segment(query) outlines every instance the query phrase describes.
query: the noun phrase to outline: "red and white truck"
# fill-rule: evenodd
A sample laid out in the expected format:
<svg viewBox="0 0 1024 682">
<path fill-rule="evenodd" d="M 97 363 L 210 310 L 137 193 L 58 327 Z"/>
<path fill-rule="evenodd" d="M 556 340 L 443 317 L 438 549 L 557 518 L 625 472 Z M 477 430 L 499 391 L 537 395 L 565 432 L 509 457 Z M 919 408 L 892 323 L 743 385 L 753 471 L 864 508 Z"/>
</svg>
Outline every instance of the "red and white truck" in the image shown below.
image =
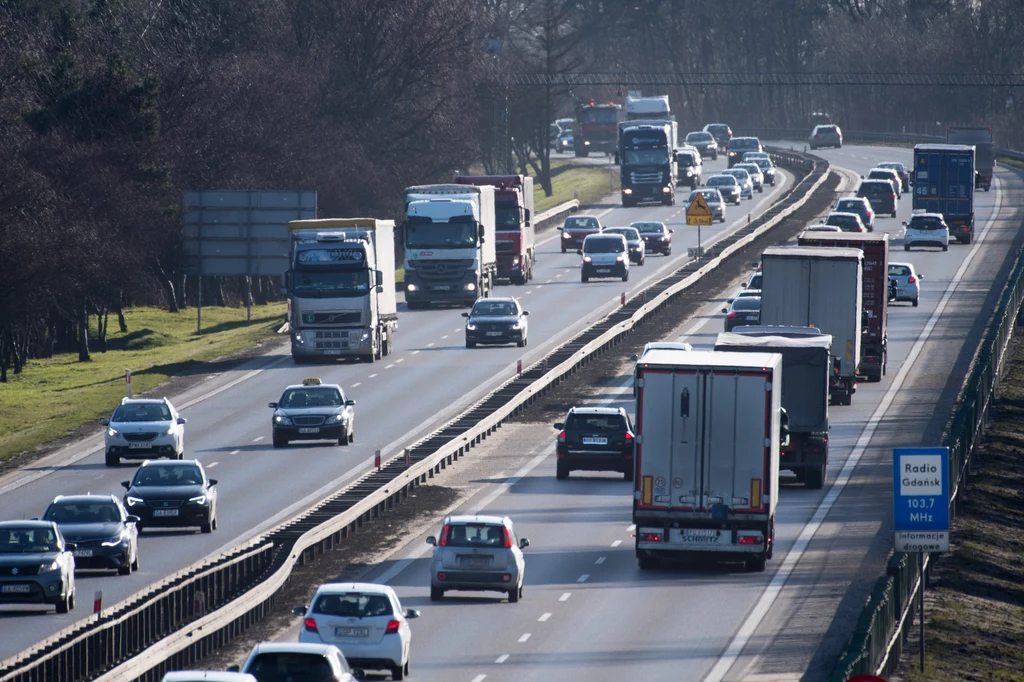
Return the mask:
<svg viewBox="0 0 1024 682">
<path fill-rule="evenodd" d="M 496 225 L 497 279 L 505 279 L 521 286 L 533 279 L 533 270 L 536 258 L 534 216 L 534 178 L 520 175 L 503 176 L 458 176 L 455 183 L 475 186 L 488 185 L 495 187 L 495 219 Z"/>
<path fill-rule="evenodd" d="M 788 437 L 788 418 L 781 405 L 782 357 L 779 353 L 748 353 L 713 351 L 652 350 L 645 354 L 638 367 L 636 470 L 633 509 L 637 557 L 641 570 L 655 567 L 661 559 L 697 555 L 744 562 L 749 571 L 763 571 L 773 552 L 776 508 L 778 503 L 780 448 Z"/>
</svg>

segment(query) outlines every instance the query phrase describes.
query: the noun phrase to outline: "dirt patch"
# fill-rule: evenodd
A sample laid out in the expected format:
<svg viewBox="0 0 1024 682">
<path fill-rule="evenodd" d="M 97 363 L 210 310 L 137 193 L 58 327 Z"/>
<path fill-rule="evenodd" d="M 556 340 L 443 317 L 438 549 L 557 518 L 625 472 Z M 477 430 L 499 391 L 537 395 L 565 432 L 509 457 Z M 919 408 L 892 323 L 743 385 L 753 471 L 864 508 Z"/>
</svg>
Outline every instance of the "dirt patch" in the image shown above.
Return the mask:
<svg viewBox="0 0 1024 682">
<path fill-rule="evenodd" d="M 894 679 L 909 682 L 940 681 L 1024 681 L 1024 487 L 1024 345 L 1018 342 L 1012 352 L 1012 360 L 1000 389 L 985 447 L 977 455 L 977 472 L 970 478 L 964 500 L 952 525 L 951 553 L 937 558 L 925 594 L 925 672 L 919 672 L 920 645 L 916 623 L 912 630 L 911 639 Z"/>
<path fill-rule="evenodd" d="M 524 422 L 551 422 L 565 416 L 569 408 L 578 403 L 581 396 L 596 387 L 609 387 L 619 383 L 632 355 L 639 353 L 647 342 L 665 340 L 685 320 L 690 318 L 734 280 L 744 273 L 751 273 L 751 264 L 757 261 L 765 248 L 778 244 L 794 237 L 832 206 L 840 195 L 836 190 L 840 179 L 836 173 L 832 173 L 821 188 L 806 204 L 736 253 L 693 288 L 677 296 L 654 315 L 636 327 L 620 345 L 598 357 L 572 376 L 544 394 L 530 407 L 509 421 Z"/>
</svg>

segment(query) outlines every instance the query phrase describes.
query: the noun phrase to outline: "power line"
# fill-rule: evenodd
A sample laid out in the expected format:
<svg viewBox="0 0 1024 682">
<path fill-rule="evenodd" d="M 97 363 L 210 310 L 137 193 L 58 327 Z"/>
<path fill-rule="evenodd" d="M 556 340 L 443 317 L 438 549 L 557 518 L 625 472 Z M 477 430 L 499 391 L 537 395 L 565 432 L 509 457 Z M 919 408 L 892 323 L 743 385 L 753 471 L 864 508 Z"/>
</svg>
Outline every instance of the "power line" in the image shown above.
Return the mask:
<svg viewBox="0 0 1024 682">
<path fill-rule="evenodd" d="M 791 86 L 824 85 L 958 87 L 1024 87 L 1024 74 L 1000 73 L 959 74 L 955 73 L 883 73 L 861 72 L 805 72 L 771 73 L 727 72 L 684 73 L 590 72 L 553 74 L 531 73 L 505 74 L 496 85 L 525 87 L 534 86 L 600 86 L 633 85 L 668 86 L 677 85 L 710 86 L 724 85 L 743 86 Z"/>
</svg>

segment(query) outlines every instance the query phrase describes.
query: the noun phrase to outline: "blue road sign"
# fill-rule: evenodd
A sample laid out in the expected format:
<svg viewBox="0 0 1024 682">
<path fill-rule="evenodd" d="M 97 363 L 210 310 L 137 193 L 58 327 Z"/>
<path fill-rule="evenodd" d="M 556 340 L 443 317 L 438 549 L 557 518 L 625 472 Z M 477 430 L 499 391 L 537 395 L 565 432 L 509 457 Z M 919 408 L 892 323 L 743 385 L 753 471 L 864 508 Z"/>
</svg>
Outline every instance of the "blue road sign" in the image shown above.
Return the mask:
<svg viewBox="0 0 1024 682">
<path fill-rule="evenodd" d="M 949 498 L 948 447 L 926 447 L 921 448 L 898 448 L 893 451 L 894 486 L 893 490 L 894 512 L 895 552 L 949 552 Z"/>
</svg>

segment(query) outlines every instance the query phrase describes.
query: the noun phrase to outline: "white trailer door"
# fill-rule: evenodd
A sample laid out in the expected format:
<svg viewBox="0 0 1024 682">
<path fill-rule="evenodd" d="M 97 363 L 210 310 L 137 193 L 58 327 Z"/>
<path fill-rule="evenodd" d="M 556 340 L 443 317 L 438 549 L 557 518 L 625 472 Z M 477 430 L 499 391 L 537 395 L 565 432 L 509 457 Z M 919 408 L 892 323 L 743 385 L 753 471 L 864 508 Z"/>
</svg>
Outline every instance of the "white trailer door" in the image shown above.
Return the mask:
<svg viewBox="0 0 1024 682">
<path fill-rule="evenodd" d="M 701 375 L 696 371 L 649 370 L 643 370 L 637 422 L 642 436 L 638 449 L 639 468 L 637 509 L 666 511 L 672 508 L 692 508 L 699 494 L 700 466 Z"/>
</svg>

